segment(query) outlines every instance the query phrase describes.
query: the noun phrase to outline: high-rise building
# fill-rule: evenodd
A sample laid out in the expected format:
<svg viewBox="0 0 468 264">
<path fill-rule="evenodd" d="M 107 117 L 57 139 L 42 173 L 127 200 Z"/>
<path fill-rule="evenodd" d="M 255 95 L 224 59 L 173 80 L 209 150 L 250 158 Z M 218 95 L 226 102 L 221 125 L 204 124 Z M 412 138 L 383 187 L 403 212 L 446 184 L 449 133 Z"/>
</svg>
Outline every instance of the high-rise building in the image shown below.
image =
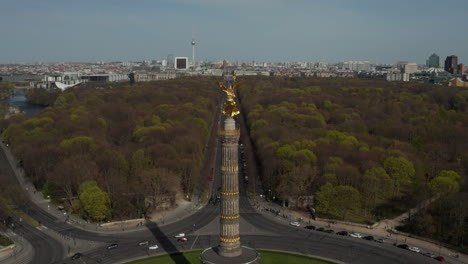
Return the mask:
<svg viewBox="0 0 468 264">
<path fill-rule="evenodd" d="M 433 67 L 437 68 L 440 67 L 440 57 L 436 54 L 435 53 L 431 55 L 426 62 L 426 66 L 429 67 Z"/>
<path fill-rule="evenodd" d="M 445 68 L 444 66 L 445 71 L 446 71 L 452 74 L 457 74 L 458 72 L 458 57 L 454 55 L 450 56 L 448 56 L 445 61 Z"/>
<path fill-rule="evenodd" d="M 465 64 L 459 64 L 458 67 L 458 72 L 459 74 L 463 74 L 466 73 L 466 68 Z"/>
</svg>

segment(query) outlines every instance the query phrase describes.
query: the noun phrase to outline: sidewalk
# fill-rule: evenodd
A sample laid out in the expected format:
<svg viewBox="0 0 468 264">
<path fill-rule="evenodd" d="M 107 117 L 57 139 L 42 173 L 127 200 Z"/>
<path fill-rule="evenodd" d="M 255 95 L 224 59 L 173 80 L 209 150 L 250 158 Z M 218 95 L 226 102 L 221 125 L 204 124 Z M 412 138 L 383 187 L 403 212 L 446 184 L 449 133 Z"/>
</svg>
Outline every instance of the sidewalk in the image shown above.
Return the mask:
<svg viewBox="0 0 468 264">
<path fill-rule="evenodd" d="M 359 232 L 362 236 L 371 235 L 376 238 L 383 238 L 388 246 L 393 246 L 392 243 L 402 244 L 406 244 L 419 247 L 422 251 L 429 251 L 436 255 L 443 255 L 448 263 L 468 263 L 468 256 L 466 255 L 441 246 L 441 245 L 428 241 L 413 237 L 409 234 L 397 233 L 392 233 L 386 230 L 394 227 L 387 224 L 388 223 L 393 223 L 393 220 L 383 220 L 371 228 L 364 225 L 353 223 L 349 223 L 333 221 L 323 220 L 318 219 L 314 220 L 306 213 L 284 208 L 277 204 L 258 197 L 256 197 L 256 200 L 253 205 L 259 213 L 282 224 L 289 225 L 290 222 L 297 221 L 301 223 L 301 228 L 307 225 L 312 225 L 317 228 L 321 227 L 334 230 L 334 233 L 343 230 L 350 232 Z M 454 257 L 458 254 L 458 258 Z"/>
<path fill-rule="evenodd" d="M 11 231 L 8 231 L 8 237 L 14 241 L 14 247 L 8 250 L 3 250 L 5 251 L 0 252 L 0 263 L 5 264 L 26 264 L 31 262 L 33 255 L 34 251 L 30 243 L 20 236 Z"/>
</svg>

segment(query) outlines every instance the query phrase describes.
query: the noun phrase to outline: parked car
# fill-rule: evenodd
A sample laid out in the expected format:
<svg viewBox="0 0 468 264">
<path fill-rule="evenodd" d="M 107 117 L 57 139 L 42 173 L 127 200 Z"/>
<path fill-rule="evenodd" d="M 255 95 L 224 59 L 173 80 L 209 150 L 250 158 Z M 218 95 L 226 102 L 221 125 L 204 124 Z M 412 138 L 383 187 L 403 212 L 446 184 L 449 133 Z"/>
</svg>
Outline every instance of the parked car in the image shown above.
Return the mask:
<svg viewBox="0 0 468 264">
<path fill-rule="evenodd" d="M 418 253 L 421 251 L 418 247 L 413 246 L 409 246 L 408 249 L 408 250 Z"/>
<path fill-rule="evenodd" d="M 81 258 L 82 257 L 82 253 L 75 253 L 71 258 L 72 260 L 76 260 Z"/>
<path fill-rule="evenodd" d="M 300 225 L 300 223 L 298 222 L 290 222 L 290 225 L 299 227 Z"/>
<path fill-rule="evenodd" d="M 381 238 L 377 239 L 376 239 L 373 241 L 380 243 L 384 243 L 385 239 Z"/>
<path fill-rule="evenodd" d="M 158 245 L 154 244 L 155 245 L 151 245 L 147 248 L 151 250 L 158 249 Z"/>
<path fill-rule="evenodd" d="M 406 244 L 400 244 L 396 246 L 399 248 L 406 249 L 407 249 L 410 247 Z"/>
<path fill-rule="evenodd" d="M 109 249 L 114 249 L 118 247 L 118 244 L 117 243 L 113 243 L 111 244 L 106 248 Z"/>
<path fill-rule="evenodd" d="M 334 233 L 334 230 L 330 229 L 328 229 L 323 232 L 330 233 Z"/>
<path fill-rule="evenodd" d="M 361 237 L 366 240 L 373 241 L 374 239 L 374 237 L 372 236 L 363 236 L 365 237 Z"/>
<path fill-rule="evenodd" d="M 348 233 L 350 232 L 346 231 L 342 230 L 344 231 L 340 231 L 335 234 L 343 236 L 347 236 L 350 234 Z"/>
<path fill-rule="evenodd" d="M 350 234 L 351 237 L 358 238 L 362 238 L 362 235 L 359 233 L 354 232 Z"/>
<path fill-rule="evenodd" d="M 137 244 L 140 246 L 146 246 L 150 243 L 147 241 L 142 241 Z"/>
<path fill-rule="evenodd" d="M 442 256 L 437 256 L 433 258 L 437 260 L 439 261 L 442 262 L 446 261 L 444 260 L 446 259 Z"/>
<path fill-rule="evenodd" d="M 437 256 L 431 252 L 421 252 L 421 254 L 427 257 L 434 258 Z"/>
<path fill-rule="evenodd" d="M 185 237 L 185 233 L 180 233 L 174 236 L 176 238 L 180 238 Z"/>
<path fill-rule="evenodd" d="M 312 230 L 315 230 L 316 228 L 316 227 L 312 225 L 308 225 L 304 227 L 304 228 Z"/>
<path fill-rule="evenodd" d="M 317 231 L 324 232 L 325 230 L 325 228 L 321 227 L 315 230 Z"/>
<path fill-rule="evenodd" d="M 187 242 L 188 240 L 188 238 L 184 237 L 180 238 L 178 238 L 177 241 L 180 242 Z"/>
</svg>

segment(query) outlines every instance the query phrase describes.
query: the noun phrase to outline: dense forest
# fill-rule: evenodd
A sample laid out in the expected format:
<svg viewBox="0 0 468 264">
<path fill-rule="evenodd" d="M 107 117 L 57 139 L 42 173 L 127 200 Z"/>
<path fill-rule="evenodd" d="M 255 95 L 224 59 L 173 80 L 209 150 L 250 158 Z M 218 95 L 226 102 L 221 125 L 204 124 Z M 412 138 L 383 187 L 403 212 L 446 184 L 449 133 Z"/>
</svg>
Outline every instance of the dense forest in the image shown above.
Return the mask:
<svg viewBox="0 0 468 264">
<path fill-rule="evenodd" d="M 209 130 L 222 96 L 216 85 L 216 80 L 209 78 L 195 78 L 134 84 L 122 83 L 112 83 L 112 85 L 86 85 L 76 89 L 70 89 L 56 95 L 52 105 L 31 118 L 21 114 L 2 122 L 3 138 L 19 161 L 26 174 L 45 195 L 58 202 L 63 202 L 69 210 L 80 213 L 84 218 L 97 221 L 115 219 L 136 218 L 149 213 L 156 208 L 174 206 L 177 200 L 183 197 L 190 197 L 199 178 L 206 144 L 209 137 Z"/>
<path fill-rule="evenodd" d="M 419 211 L 400 229 L 461 246 L 468 235 L 468 191 L 465 184 L 468 171 L 468 90 L 454 87 L 446 87 L 423 84 L 364 80 L 305 78 L 253 78 L 245 78 L 239 90 L 239 98 L 260 163 L 262 180 L 267 195 L 278 197 L 284 204 L 305 210 L 314 208 L 319 217 L 333 218 L 371 223 L 380 219 L 397 215 L 425 200 L 435 200 L 430 206 Z M 312 199 L 313 203 L 302 203 Z"/>
</svg>

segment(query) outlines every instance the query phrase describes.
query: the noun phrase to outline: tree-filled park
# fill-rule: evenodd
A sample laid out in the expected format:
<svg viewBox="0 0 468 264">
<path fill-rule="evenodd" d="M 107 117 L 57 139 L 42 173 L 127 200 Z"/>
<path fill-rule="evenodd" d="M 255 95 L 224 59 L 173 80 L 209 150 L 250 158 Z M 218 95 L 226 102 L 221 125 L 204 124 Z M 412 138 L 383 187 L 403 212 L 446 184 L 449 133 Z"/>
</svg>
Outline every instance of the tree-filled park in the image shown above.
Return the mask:
<svg viewBox="0 0 468 264">
<path fill-rule="evenodd" d="M 315 213 L 319 217 L 359 222 L 369 224 L 384 218 L 393 217 L 425 201 L 433 201 L 419 211 L 400 229 L 462 247 L 468 232 L 468 194 L 465 182 L 468 171 L 468 89 L 425 84 L 332 78 L 299 78 L 239 77 L 242 83 L 238 91 L 241 111 L 246 122 L 260 170 L 263 189 L 267 197 L 292 208 Z M 198 180 L 210 127 L 223 97 L 216 84 L 220 79 L 196 77 L 144 83 L 118 83 L 89 85 L 45 95 L 43 91 L 29 91 L 28 98 L 50 106 L 33 116 L 18 115 L 2 121 L 3 136 L 28 176 L 42 192 L 84 218 L 94 221 L 135 218 L 161 207 L 174 206 L 178 197 L 190 197 Z"/>
<path fill-rule="evenodd" d="M 29 93 L 54 102 L 49 107 L 33 116 L 20 115 L 2 121 L 3 139 L 10 147 L 26 174 L 43 194 L 58 202 L 63 203 L 68 209 L 91 221 L 136 218 L 147 215 L 157 208 L 169 208 L 176 205 L 177 199 L 190 198 L 198 181 L 202 164 L 205 145 L 209 137 L 209 130 L 221 98 L 214 79 L 200 78 L 133 84 L 123 83 L 104 85 L 86 85 L 76 89 L 69 89 L 63 92 L 52 91 L 56 98 L 36 92 Z"/>
<path fill-rule="evenodd" d="M 241 104 L 260 165 L 263 185 L 267 196 L 274 197 L 284 204 L 308 211 L 315 209 L 318 217 L 370 223 L 389 217 L 394 217 L 426 200 L 433 201 L 429 207 L 424 207 L 401 229 L 410 232 L 462 246 L 468 235 L 468 195 L 465 183 L 468 170 L 468 89 L 445 87 L 426 84 L 327 78 L 245 78 L 239 90 Z"/>
</svg>

